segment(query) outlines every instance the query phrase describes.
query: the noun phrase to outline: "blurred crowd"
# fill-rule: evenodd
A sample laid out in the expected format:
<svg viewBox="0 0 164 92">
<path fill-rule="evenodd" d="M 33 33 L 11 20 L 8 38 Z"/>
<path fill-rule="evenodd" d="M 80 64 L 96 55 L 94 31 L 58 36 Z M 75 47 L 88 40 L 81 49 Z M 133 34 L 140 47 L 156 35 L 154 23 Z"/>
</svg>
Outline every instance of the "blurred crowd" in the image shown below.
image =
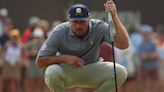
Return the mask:
<svg viewBox="0 0 164 92">
<path fill-rule="evenodd" d="M 44 83 L 44 70 L 37 68 L 35 64 L 35 60 L 38 52 L 43 43 L 46 39 L 51 31 L 54 27 L 62 22 L 61 20 L 54 20 L 54 22 L 50 23 L 45 19 L 41 19 L 37 16 L 33 16 L 29 18 L 28 25 L 22 31 L 14 26 L 12 19 L 8 17 L 8 11 L 3 7 L 0 11 L 0 92 L 50 92 Z M 121 64 L 125 66 L 128 72 L 128 77 L 125 83 L 119 90 L 119 92 L 163 92 L 164 90 L 164 32 L 164 25 L 158 25 L 153 27 L 148 24 L 144 24 L 136 28 L 128 29 L 129 34 L 130 38 L 130 45 L 128 49 L 122 50 L 115 48 L 115 53 L 116 59 L 115 57 L 116 62 Z M 112 53 L 111 46 L 104 43 L 102 43 L 100 55 L 102 57 L 107 61 L 112 61 Z M 70 91 L 66 89 L 66 92 L 92 92 L 90 91 L 83 91 L 79 88 Z"/>
<path fill-rule="evenodd" d="M 41 19 L 39 17 L 35 16 L 29 18 L 29 21 L 27 27 L 25 27 L 23 31 L 20 30 L 13 25 L 13 23 L 12 19 L 8 17 L 8 11 L 5 9 L 0 9 L 0 92 L 47 92 L 48 90 L 44 84 L 43 75 L 44 77 L 44 70 L 38 69 L 35 65 L 35 61 L 38 51 L 49 34 L 49 30 L 61 22 L 57 20 L 50 25 L 47 20 Z"/>
</svg>

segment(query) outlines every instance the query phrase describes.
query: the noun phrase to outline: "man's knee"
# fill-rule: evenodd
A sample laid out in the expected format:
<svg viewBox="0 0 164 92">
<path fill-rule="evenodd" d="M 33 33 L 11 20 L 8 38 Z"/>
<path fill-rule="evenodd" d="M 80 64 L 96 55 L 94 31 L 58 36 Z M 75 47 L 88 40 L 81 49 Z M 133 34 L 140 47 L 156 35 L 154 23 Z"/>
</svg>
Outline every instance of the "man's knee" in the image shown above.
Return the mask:
<svg viewBox="0 0 164 92">
<path fill-rule="evenodd" d="M 57 65 L 56 64 L 48 66 L 45 72 L 45 82 L 51 81 L 52 82 L 57 82 L 61 80 L 64 74 L 64 71 L 60 65 Z"/>
<path fill-rule="evenodd" d="M 116 70 L 117 80 L 118 84 L 121 84 L 119 85 L 124 84 L 122 83 L 126 80 L 127 76 L 127 71 L 125 67 L 121 65 L 117 64 L 116 65 Z"/>
<path fill-rule="evenodd" d="M 55 64 L 53 65 L 48 66 L 45 72 L 45 82 L 49 89 L 53 92 L 62 92 L 64 89 L 64 82 L 62 76 L 63 78 L 64 72 L 64 71 L 60 65 Z"/>
</svg>

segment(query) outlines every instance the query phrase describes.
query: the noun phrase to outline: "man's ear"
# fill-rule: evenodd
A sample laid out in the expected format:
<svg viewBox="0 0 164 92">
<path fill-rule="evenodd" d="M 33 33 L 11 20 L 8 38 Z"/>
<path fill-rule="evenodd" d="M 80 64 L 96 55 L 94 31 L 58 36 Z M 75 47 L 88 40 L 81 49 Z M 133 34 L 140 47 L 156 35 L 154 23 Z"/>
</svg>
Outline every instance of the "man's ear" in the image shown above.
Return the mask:
<svg viewBox="0 0 164 92">
<path fill-rule="evenodd" d="M 93 17 L 89 16 L 89 20 Z"/>
<path fill-rule="evenodd" d="M 69 17 L 67 17 L 67 21 L 70 23 L 71 22 Z"/>
</svg>

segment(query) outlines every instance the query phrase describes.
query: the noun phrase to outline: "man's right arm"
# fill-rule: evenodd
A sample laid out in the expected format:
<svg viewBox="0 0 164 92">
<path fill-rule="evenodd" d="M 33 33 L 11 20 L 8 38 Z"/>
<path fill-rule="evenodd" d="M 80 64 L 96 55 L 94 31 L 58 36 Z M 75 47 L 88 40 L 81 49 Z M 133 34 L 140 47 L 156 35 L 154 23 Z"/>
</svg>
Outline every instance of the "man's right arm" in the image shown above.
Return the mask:
<svg viewBox="0 0 164 92">
<path fill-rule="evenodd" d="M 40 56 L 38 55 L 36 59 L 36 64 L 38 67 L 39 68 L 45 68 L 50 65 L 55 64 L 63 63 L 63 59 L 62 61 L 63 57 L 61 56 Z"/>
<path fill-rule="evenodd" d="M 40 68 L 45 68 L 49 66 L 49 65 L 56 64 L 65 63 L 75 68 L 82 67 L 85 63 L 83 60 L 76 56 L 69 55 L 65 55 L 53 56 L 39 56 L 38 54 L 36 61 L 36 65 Z"/>
<path fill-rule="evenodd" d="M 55 55 L 57 51 L 58 45 L 61 44 L 60 41 L 61 37 L 63 37 L 61 32 L 60 29 L 61 29 L 60 26 L 58 26 L 53 29 L 48 37 L 41 47 L 38 53 L 36 60 L 36 64 L 38 67 L 39 68 L 45 68 L 50 65 L 55 64 L 64 63 L 61 61 L 63 61 L 61 57 L 62 56 L 55 56 Z"/>
<path fill-rule="evenodd" d="M 86 63 L 83 60 L 76 56 L 70 55 L 60 55 L 56 56 L 56 54 L 58 50 L 58 48 L 62 38 L 63 38 L 63 32 L 65 31 L 59 31 L 63 29 L 59 26 L 57 26 L 56 28 L 55 26 L 55 30 L 54 28 L 50 35 L 42 46 L 37 56 L 36 60 L 36 64 L 38 67 L 39 68 L 45 68 L 49 66 L 49 65 L 56 64 L 66 63 L 66 64 L 70 65 L 70 66 L 75 68 L 80 67 L 84 64 Z"/>
</svg>

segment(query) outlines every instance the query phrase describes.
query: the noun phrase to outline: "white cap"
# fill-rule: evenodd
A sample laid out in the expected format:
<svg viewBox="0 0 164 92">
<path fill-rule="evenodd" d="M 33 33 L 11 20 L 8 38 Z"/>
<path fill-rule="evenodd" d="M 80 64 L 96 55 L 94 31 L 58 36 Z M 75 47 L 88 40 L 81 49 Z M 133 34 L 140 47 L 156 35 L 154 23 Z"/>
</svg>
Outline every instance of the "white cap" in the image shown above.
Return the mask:
<svg viewBox="0 0 164 92">
<path fill-rule="evenodd" d="M 44 34 L 43 30 L 39 28 L 35 28 L 33 32 L 33 37 L 44 38 Z"/>
<path fill-rule="evenodd" d="M 1 10 L 0 8 L 0 16 L 7 17 L 8 15 L 8 10 L 6 8 L 2 8 Z"/>
</svg>

